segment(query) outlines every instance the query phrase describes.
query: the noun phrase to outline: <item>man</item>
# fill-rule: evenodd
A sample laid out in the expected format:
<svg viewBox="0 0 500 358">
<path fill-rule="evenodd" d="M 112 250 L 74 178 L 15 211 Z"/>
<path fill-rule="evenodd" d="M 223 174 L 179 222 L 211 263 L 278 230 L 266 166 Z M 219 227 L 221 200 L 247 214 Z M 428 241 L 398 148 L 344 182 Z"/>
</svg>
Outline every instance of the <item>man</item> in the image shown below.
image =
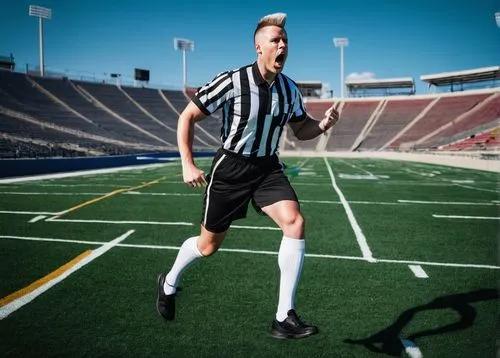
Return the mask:
<svg viewBox="0 0 500 358">
<path fill-rule="evenodd" d="M 219 74 L 209 83 L 199 89 L 180 116 L 178 124 L 178 144 L 182 162 L 184 183 L 192 187 L 206 186 L 200 234 L 184 241 L 170 271 L 158 277 L 157 311 L 167 320 L 173 320 L 175 316 L 175 294 L 181 275 L 188 266 L 199 259 L 214 254 L 222 243 L 233 220 L 245 218 L 250 200 L 256 209 L 270 217 L 281 229 L 283 234 L 278 257 L 281 278 L 277 312 L 271 327 L 271 336 L 278 338 L 302 338 L 318 333 L 318 328 L 301 321 L 294 308 L 295 294 L 301 273 L 305 247 L 304 234 L 304 220 L 301 214 L 297 197 L 284 173 L 277 155 L 278 145 L 284 126 L 288 123 L 297 138 L 301 140 L 311 139 L 325 132 L 338 121 L 338 112 L 330 107 L 322 121 L 311 119 L 304 110 L 301 94 L 295 83 L 282 73 L 288 54 L 288 38 L 285 30 L 286 14 L 279 13 L 262 17 L 254 33 L 254 41 L 258 59 L 254 64 Z M 194 163 L 192 149 L 195 123 L 220 108 L 224 109 L 221 134 L 222 146 L 215 155 L 210 173 L 207 177 Z"/>
</svg>

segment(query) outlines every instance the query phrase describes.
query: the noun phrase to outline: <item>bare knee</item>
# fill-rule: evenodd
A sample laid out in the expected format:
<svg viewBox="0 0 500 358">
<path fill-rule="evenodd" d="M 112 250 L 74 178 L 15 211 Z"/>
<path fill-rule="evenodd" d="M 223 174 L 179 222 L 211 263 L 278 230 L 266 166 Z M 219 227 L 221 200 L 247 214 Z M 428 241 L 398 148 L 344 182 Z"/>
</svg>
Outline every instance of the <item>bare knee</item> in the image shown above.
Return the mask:
<svg viewBox="0 0 500 358">
<path fill-rule="evenodd" d="M 283 232 L 285 236 L 299 239 L 303 238 L 304 234 L 305 224 L 305 219 L 299 211 L 292 211 L 287 213 L 283 219 L 281 226 Z"/>
<path fill-rule="evenodd" d="M 214 242 L 206 242 L 200 243 L 199 241 L 198 245 L 198 249 L 201 254 L 205 257 L 211 256 L 217 252 L 220 246 L 220 245 Z"/>
<path fill-rule="evenodd" d="M 206 257 L 210 256 L 216 253 L 221 245 L 225 237 L 226 232 L 220 233 L 214 233 L 210 232 L 203 228 L 199 238 L 197 244 L 198 249 L 201 254 Z"/>
</svg>

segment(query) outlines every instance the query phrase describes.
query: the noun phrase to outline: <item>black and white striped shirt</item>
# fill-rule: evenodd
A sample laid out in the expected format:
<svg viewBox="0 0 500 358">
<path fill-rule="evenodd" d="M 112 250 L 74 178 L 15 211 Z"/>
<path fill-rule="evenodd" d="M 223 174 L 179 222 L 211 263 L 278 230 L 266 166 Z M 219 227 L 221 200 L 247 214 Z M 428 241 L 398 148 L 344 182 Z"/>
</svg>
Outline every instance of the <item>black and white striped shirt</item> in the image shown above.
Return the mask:
<svg viewBox="0 0 500 358">
<path fill-rule="evenodd" d="M 223 113 L 223 121 L 221 131 L 222 147 L 227 150 L 248 157 L 259 157 L 270 156 L 277 152 L 281 135 L 287 122 L 299 121 L 304 119 L 306 115 L 300 91 L 295 83 L 289 78 L 281 73 L 277 75 L 274 82 L 270 85 L 263 78 L 256 63 L 235 70 L 221 73 L 208 83 L 197 91 L 192 100 L 204 114 L 209 115 L 222 107 Z"/>
</svg>

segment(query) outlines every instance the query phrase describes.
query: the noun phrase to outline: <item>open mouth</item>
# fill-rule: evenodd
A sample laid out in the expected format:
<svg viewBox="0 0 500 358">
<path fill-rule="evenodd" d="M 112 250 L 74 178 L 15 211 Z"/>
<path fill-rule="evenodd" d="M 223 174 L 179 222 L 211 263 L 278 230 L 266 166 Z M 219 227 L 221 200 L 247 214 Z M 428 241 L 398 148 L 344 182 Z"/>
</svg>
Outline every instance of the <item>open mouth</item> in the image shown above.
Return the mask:
<svg viewBox="0 0 500 358">
<path fill-rule="evenodd" d="M 276 64 L 281 65 L 279 66 L 283 66 L 283 65 L 285 61 L 285 54 L 282 53 L 277 56 L 275 60 Z"/>
</svg>

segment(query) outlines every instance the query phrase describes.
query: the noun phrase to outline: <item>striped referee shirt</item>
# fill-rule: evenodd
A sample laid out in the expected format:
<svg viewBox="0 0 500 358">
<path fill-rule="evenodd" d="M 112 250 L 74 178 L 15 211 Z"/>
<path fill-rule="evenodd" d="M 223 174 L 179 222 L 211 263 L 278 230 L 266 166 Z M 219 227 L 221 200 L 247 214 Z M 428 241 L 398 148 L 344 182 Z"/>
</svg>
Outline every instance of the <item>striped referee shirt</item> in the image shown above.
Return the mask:
<svg viewBox="0 0 500 358">
<path fill-rule="evenodd" d="M 303 120 L 306 116 L 301 94 L 296 84 L 288 77 L 280 73 L 276 77 L 274 81 L 270 86 L 261 75 L 256 62 L 250 65 L 231 71 L 224 72 L 216 76 L 213 80 L 202 87 L 195 94 L 192 100 L 204 114 L 209 115 L 222 107 L 223 115 L 223 121 L 221 131 L 221 138 L 223 149 L 249 157 L 262 157 L 274 155 L 278 150 L 280 138 L 286 123 Z"/>
</svg>

